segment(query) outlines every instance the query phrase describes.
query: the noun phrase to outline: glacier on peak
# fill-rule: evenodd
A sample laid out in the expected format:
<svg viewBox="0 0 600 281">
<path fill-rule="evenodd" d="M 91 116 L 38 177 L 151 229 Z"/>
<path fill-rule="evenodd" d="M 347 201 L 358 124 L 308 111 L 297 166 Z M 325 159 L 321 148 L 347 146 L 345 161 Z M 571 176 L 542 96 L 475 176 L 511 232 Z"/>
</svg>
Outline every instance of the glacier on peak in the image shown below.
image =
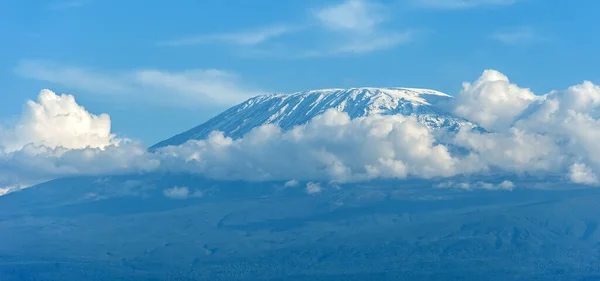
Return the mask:
<svg viewBox="0 0 600 281">
<path fill-rule="evenodd" d="M 179 145 L 193 139 L 198 140 L 206 138 L 212 131 L 219 130 L 226 136 L 236 139 L 242 137 L 254 128 L 267 124 L 277 125 L 284 130 L 288 130 L 296 126 L 305 124 L 314 117 L 323 113 L 329 109 L 336 109 L 349 115 L 352 119 L 365 116 L 378 115 L 391 115 L 400 114 L 406 116 L 413 116 L 420 123 L 433 130 L 442 128 L 455 131 L 464 126 L 473 128 L 478 126 L 464 119 L 454 116 L 443 108 L 454 98 L 449 95 L 435 90 L 411 88 L 383 88 L 363 87 L 344 89 L 325 89 L 305 91 L 288 94 L 270 94 L 253 97 L 229 109 L 198 126 L 154 145 L 150 150 L 173 145 Z"/>
</svg>

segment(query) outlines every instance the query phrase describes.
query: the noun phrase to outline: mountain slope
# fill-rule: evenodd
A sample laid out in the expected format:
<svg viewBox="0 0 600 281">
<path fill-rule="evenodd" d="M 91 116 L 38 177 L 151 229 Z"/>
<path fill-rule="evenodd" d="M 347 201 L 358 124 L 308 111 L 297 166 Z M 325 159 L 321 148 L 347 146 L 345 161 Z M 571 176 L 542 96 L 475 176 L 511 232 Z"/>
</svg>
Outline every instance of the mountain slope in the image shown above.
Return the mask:
<svg viewBox="0 0 600 281">
<path fill-rule="evenodd" d="M 308 91 L 289 94 L 278 94 L 257 96 L 231 108 L 206 122 L 190 130 L 154 145 L 150 150 L 166 146 L 182 144 L 191 139 L 202 139 L 207 137 L 209 133 L 215 130 L 220 130 L 227 136 L 234 138 L 239 138 L 254 128 L 266 124 L 276 124 L 285 130 L 304 124 L 314 117 L 332 108 L 348 113 L 351 118 L 380 114 L 383 115 L 398 114 L 415 116 L 419 122 L 432 129 L 446 128 L 452 130 L 462 126 L 476 127 L 471 123 L 461 118 L 455 117 L 441 109 L 441 105 L 451 100 L 451 96 L 434 90 L 405 88 L 353 88 L 349 89 L 329 89 Z"/>
<path fill-rule="evenodd" d="M 597 280 L 600 275 L 600 220 L 597 215 L 600 189 L 577 189 L 570 185 L 541 183 L 544 188 L 533 188 L 538 182 L 517 181 L 519 188 L 512 191 L 458 190 L 434 187 L 440 182 L 427 180 L 397 181 L 379 181 L 356 184 L 329 184 L 321 182 L 323 189 L 319 194 L 306 193 L 307 181 L 286 188 L 284 182 L 259 183 L 215 181 L 192 175 L 141 174 L 109 177 L 85 177 L 57 180 L 0 197 L 0 281 L 43 280 L 241 280 L 541 280 Z M 175 186 L 185 186 L 198 195 L 174 198 L 163 192 Z"/>
</svg>

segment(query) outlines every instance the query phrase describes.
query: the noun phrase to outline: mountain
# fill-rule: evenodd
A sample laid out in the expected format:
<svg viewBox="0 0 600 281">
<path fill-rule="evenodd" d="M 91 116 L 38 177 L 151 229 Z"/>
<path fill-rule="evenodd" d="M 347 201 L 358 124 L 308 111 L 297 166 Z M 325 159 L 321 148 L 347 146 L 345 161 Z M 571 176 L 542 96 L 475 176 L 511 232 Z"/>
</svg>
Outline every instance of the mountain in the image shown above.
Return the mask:
<svg viewBox="0 0 600 281">
<path fill-rule="evenodd" d="M 250 99 L 229 109 L 204 123 L 192 129 L 152 146 L 150 150 L 172 145 L 179 145 L 191 139 L 204 139 L 214 130 L 220 130 L 227 136 L 234 138 L 239 138 L 254 128 L 266 124 L 277 124 L 284 130 L 289 130 L 295 126 L 305 124 L 314 117 L 332 108 L 345 112 L 352 118 L 378 114 L 382 115 L 401 114 L 407 116 L 415 116 L 418 121 L 431 129 L 445 128 L 451 130 L 455 130 L 462 126 L 477 127 L 468 121 L 454 116 L 444 110 L 445 105 L 452 100 L 452 96 L 434 90 L 407 88 L 352 88 L 348 89 L 328 89 L 307 91 L 290 94 L 275 94 L 258 96 Z"/>
<path fill-rule="evenodd" d="M 291 187 L 281 182 L 219 182 L 192 175 L 147 174 L 104 177 L 85 177 L 56 180 L 0 197 L 0 281 L 43 280 L 112 280 L 302 280 L 412 280 L 600 280 L 600 234 L 598 213 L 599 189 L 578 189 L 574 186 L 556 184 L 539 188 L 520 188 L 512 191 L 462 190 L 435 187 L 436 181 L 379 181 L 355 184 L 329 184 L 321 181 L 322 193 L 310 195 L 305 189 L 307 181 Z M 167 191 L 175 186 L 186 187 L 191 191 L 187 197 L 173 197 Z M 519 181 L 519 187 L 535 187 L 535 183 Z"/>
<path fill-rule="evenodd" d="M 600 189 L 586 188 L 547 177 L 542 180 L 533 177 L 497 175 L 463 175 L 442 179 L 398 179 L 351 183 L 319 181 L 219 181 L 195 174 L 164 172 L 151 172 L 119 175 L 88 176 L 58 179 L 0 197 L 0 281 L 43 280 L 112 280 L 240 280 L 295 280 L 299 281 L 340 280 L 600 280 L 600 221 L 599 214 Z M 452 97 L 432 90 L 396 88 L 360 88 L 343 90 L 337 89 L 255 97 L 230 109 L 200 126 L 155 146 L 159 147 L 205 137 L 211 131 L 217 129 L 236 139 L 261 124 L 274 123 L 285 129 L 304 123 L 328 109 L 335 108 L 348 113 L 353 118 L 377 114 L 399 114 L 415 116 L 418 121 L 432 129 L 455 129 L 462 126 L 478 127 L 443 110 Z M 463 185 L 499 185 L 505 180 L 513 181 L 515 190 L 464 189 Z"/>
</svg>

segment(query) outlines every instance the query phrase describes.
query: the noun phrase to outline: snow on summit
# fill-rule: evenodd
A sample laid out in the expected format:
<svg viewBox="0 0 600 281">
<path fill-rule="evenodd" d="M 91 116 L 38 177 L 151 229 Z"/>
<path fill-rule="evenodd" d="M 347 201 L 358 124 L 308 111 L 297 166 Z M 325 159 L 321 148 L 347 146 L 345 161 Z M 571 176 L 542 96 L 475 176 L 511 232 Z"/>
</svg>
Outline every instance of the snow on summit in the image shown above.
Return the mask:
<svg viewBox="0 0 600 281">
<path fill-rule="evenodd" d="M 329 109 L 335 109 L 348 114 L 352 119 L 365 116 L 401 114 L 407 116 L 414 116 L 421 123 L 429 128 L 434 129 L 443 127 L 453 129 L 466 125 L 475 126 L 469 122 L 453 116 L 444 110 L 444 106 L 453 98 L 449 95 L 435 90 L 410 88 L 384 88 L 363 87 L 344 89 L 325 89 L 305 91 L 288 94 L 273 94 L 257 96 L 231 108 L 199 126 L 155 145 L 151 149 L 172 145 L 179 145 L 191 139 L 204 139 L 214 130 L 222 131 L 225 135 L 234 138 L 239 138 L 254 128 L 266 124 L 276 124 L 284 130 L 289 130 L 295 126 L 305 124 L 313 118 Z"/>
</svg>

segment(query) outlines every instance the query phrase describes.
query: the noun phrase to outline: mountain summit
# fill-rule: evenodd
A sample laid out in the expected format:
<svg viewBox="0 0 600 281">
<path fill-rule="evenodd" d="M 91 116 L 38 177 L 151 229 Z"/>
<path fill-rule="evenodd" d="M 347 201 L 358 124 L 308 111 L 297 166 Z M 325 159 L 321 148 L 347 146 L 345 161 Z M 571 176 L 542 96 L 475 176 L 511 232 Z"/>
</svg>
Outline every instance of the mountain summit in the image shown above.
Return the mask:
<svg viewBox="0 0 600 281">
<path fill-rule="evenodd" d="M 222 131 L 227 137 L 239 138 L 256 127 L 266 124 L 276 124 L 284 130 L 289 130 L 295 126 L 305 124 L 314 117 L 329 109 L 334 108 L 346 113 L 352 118 L 373 115 L 386 115 L 401 114 L 407 116 L 414 116 L 421 123 L 431 129 L 444 128 L 454 130 L 464 125 L 475 127 L 468 121 L 454 116 L 442 109 L 443 105 L 453 98 L 449 95 L 435 90 L 408 88 L 352 88 L 348 89 L 327 89 L 306 91 L 289 94 L 274 94 L 257 96 L 231 108 L 202 124 L 192 129 L 152 146 L 151 150 L 166 146 L 182 144 L 191 139 L 204 139 L 214 130 Z"/>
</svg>

